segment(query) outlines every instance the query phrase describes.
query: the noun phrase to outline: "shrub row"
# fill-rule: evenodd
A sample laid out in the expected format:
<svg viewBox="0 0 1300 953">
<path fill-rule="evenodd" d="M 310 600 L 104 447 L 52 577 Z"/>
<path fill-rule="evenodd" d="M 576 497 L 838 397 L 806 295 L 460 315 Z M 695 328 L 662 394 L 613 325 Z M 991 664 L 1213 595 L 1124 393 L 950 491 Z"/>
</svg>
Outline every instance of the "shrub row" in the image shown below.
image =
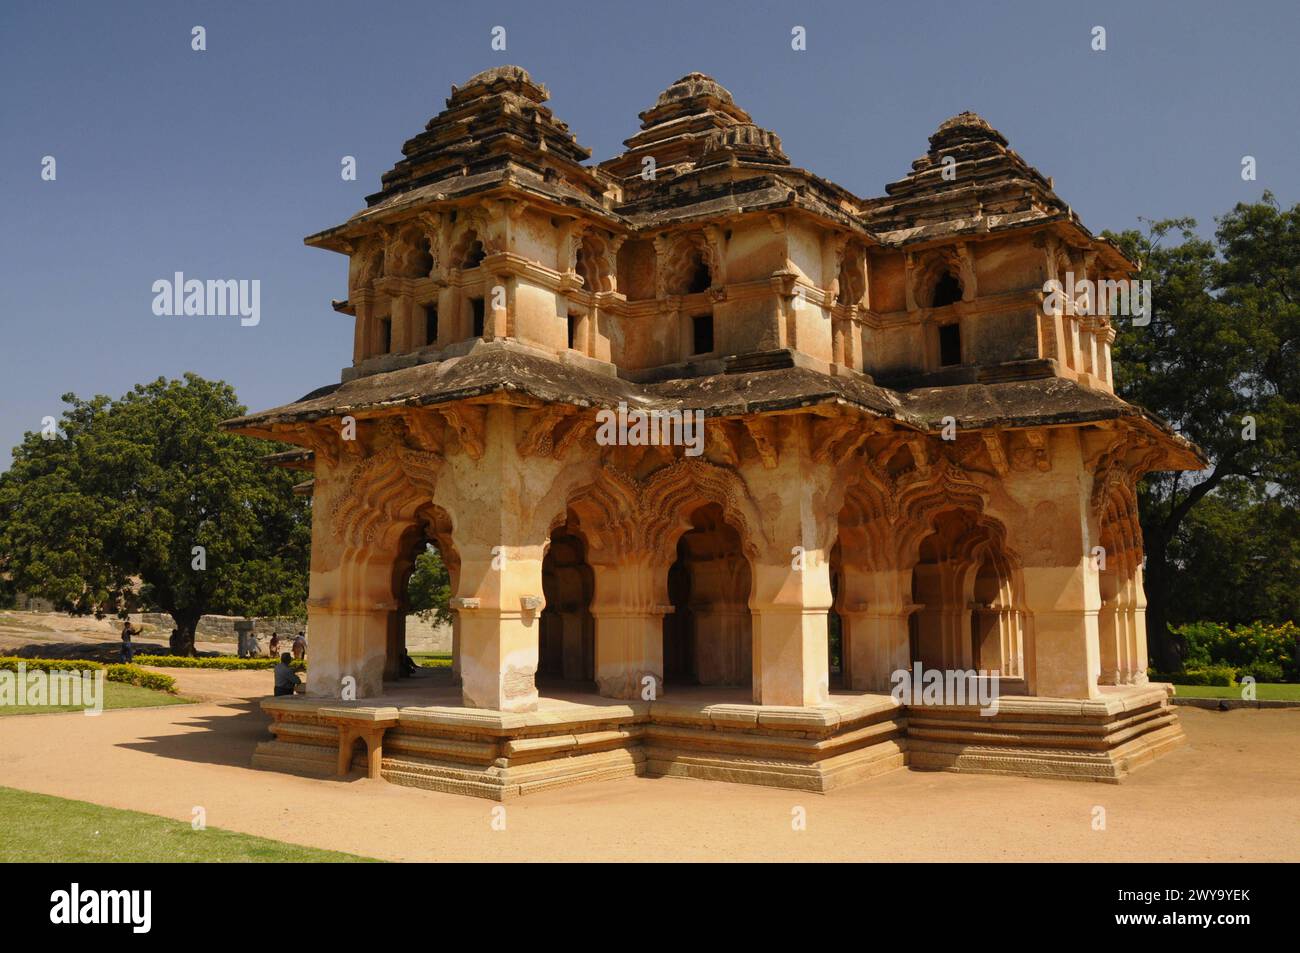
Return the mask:
<svg viewBox="0 0 1300 953">
<path fill-rule="evenodd" d="M 1151 681 L 1165 682 L 1193 686 L 1214 686 L 1231 687 L 1237 684 L 1238 671 L 1234 667 L 1223 665 L 1209 665 L 1197 667 L 1189 666 L 1179 673 L 1158 673 L 1151 670 L 1149 677 Z"/>
<path fill-rule="evenodd" d="M 1176 635 L 1181 636 L 1187 647 L 1186 670 L 1203 669 L 1210 666 L 1233 666 L 1241 676 L 1250 675 L 1260 682 L 1300 682 L 1300 629 L 1292 621 L 1276 626 L 1258 622 L 1231 627 L 1220 623 L 1200 622 L 1186 624 L 1172 630 Z"/>
<path fill-rule="evenodd" d="M 273 668 L 279 660 L 275 658 L 240 658 L 232 656 L 217 656 L 199 657 L 139 655 L 134 657 L 137 664 L 170 668 L 186 668 L 232 670 L 264 670 Z M 290 666 L 296 671 L 303 671 L 307 668 L 304 660 L 294 660 Z"/>
<path fill-rule="evenodd" d="M 0 670 L 17 671 L 21 663 L 27 671 L 38 670 L 47 672 L 56 671 L 89 671 L 106 670 L 105 680 L 176 694 L 176 681 L 169 675 L 147 671 L 135 664 L 105 664 L 87 660 L 32 659 L 13 657 L 0 657 Z"/>
</svg>

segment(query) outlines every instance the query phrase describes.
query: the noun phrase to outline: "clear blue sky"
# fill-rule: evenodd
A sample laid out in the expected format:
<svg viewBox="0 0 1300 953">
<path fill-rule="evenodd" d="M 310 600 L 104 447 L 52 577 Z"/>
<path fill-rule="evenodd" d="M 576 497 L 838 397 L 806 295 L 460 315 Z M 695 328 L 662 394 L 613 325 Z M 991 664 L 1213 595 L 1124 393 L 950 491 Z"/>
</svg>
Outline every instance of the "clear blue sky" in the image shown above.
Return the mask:
<svg viewBox="0 0 1300 953">
<path fill-rule="evenodd" d="M 551 106 L 599 160 L 616 153 L 662 88 L 692 69 L 713 74 L 762 125 L 778 132 L 791 159 L 864 196 L 905 173 L 940 121 L 966 108 L 982 113 L 1095 229 L 1135 227 L 1137 219 L 1192 215 L 1208 230 L 1214 217 L 1270 188 L 1288 206 L 1300 199 L 1300 6 L 1289 2 L 994 3 L 800 2 L 511 3 L 371 2 L 2 2 L 0 25 L 0 468 L 23 432 L 60 413 L 62 392 L 120 394 L 137 382 L 191 371 L 232 382 L 251 410 L 277 405 L 334 380 L 352 353 L 350 319 L 330 311 L 329 299 L 346 295 L 346 259 L 301 245 L 301 237 L 347 218 L 399 156 L 400 145 L 442 107 L 450 86 L 493 64 L 520 63 L 552 91 Z M 193 277 L 261 279 L 261 324 L 247 329 L 234 318 L 154 316 L 151 284 L 178 271 Z M 1242 182 L 1239 162 L 1248 153 L 1258 161 L 1258 181 Z M 340 158 L 357 156 L 358 181 L 341 181 Z M 191 27 L 207 28 L 207 52 L 190 50 Z M 1107 52 L 1089 49 L 1094 24 L 1107 28 Z M 490 29 L 507 27 L 507 52 L 490 49 Z M 807 27 L 808 51 L 790 50 L 794 25 Z M 57 159 L 57 181 L 39 177 L 45 154 Z"/>
</svg>

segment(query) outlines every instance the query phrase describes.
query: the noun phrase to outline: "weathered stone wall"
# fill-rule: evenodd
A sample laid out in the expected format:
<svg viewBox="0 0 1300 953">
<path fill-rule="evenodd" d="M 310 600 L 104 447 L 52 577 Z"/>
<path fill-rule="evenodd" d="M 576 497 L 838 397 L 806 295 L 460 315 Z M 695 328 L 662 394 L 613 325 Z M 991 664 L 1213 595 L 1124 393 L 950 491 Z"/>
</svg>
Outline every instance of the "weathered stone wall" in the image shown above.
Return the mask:
<svg viewBox="0 0 1300 953">
<path fill-rule="evenodd" d="M 450 654 L 452 650 L 452 626 L 423 621 L 416 615 L 407 615 L 406 620 L 406 645 L 409 651 L 442 654 Z M 234 641 L 236 637 L 234 624 L 244 618 L 239 616 L 205 615 L 200 620 L 197 627 L 197 638 L 206 641 Z M 273 632 L 279 632 L 282 639 L 291 639 L 299 631 L 306 632 L 310 643 L 310 634 L 304 622 L 283 618 L 260 618 L 254 620 L 254 632 L 264 644 Z M 132 624 L 153 626 L 165 636 L 176 625 L 169 614 L 151 612 L 131 614 Z"/>
<path fill-rule="evenodd" d="M 196 635 L 201 640 L 236 640 L 234 625 L 246 617 L 240 616 L 203 615 L 196 626 Z M 283 639 L 286 635 L 291 639 L 298 631 L 306 631 L 306 622 L 285 618 L 254 619 L 254 631 L 260 638 L 267 639 L 274 632 L 279 632 Z M 133 613 L 130 618 L 133 624 L 152 625 L 166 636 L 176 625 L 170 614 L 155 612 Z"/>
</svg>

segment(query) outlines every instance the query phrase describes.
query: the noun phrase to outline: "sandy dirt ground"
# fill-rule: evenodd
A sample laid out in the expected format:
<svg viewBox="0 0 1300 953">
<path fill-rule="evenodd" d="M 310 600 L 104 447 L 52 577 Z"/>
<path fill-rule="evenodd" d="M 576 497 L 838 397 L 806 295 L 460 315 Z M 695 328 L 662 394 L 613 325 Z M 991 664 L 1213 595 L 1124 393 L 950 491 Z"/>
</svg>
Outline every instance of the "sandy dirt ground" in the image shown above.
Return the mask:
<svg viewBox="0 0 1300 953">
<path fill-rule="evenodd" d="M 91 659 L 104 662 L 118 662 L 120 654 L 122 621 L 114 618 L 73 617 L 57 613 L 2 611 L 0 615 L 0 655 L 17 655 L 28 658 L 70 658 Z M 149 624 L 141 635 L 133 637 L 134 654 L 167 654 L 170 630 L 162 631 Z M 196 648 L 200 653 L 213 652 L 234 655 L 237 650 L 236 640 L 232 638 L 210 641 L 196 640 Z M 261 646 L 265 652 L 266 642 L 263 638 Z"/>
<path fill-rule="evenodd" d="M 270 673 L 171 670 L 184 693 L 216 700 L 188 706 L 106 712 L 99 716 L 54 714 L 0 717 L 0 784 L 189 821 L 196 805 L 205 808 L 209 825 L 291 842 L 394 860 L 859 860 L 1300 861 L 1300 710 L 1180 711 L 1190 743 L 1117 785 L 902 770 L 826 795 L 684 779 L 631 778 L 536 794 L 506 804 L 506 830 L 492 829 L 495 802 L 404 788 L 381 781 L 310 779 L 251 769 L 249 758 L 269 723 L 254 701 L 270 688 Z M 795 808 L 806 811 L 806 830 L 792 830 Z M 1096 807 L 1105 809 L 1105 830 L 1093 830 Z"/>
</svg>

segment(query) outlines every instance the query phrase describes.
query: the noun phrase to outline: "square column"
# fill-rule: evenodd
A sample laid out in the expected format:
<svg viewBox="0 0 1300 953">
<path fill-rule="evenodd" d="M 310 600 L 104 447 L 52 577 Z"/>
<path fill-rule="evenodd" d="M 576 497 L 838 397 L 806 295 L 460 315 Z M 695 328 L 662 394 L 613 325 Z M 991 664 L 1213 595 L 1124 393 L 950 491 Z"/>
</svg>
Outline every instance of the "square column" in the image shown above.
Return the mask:
<svg viewBox="0 0 1300 953">
<path fill-rule="evenodd" d="M 893 672 L 911 670 L 909 619 L 918 607 L 910 603 L 910 574 L 893 569 L 867 570 L 845 563 L 843 574 L 845 590 L 839 612 L 846 634 L 847 687 L 860 691 L 891 691 Z"/>
<path fill-rule="evenodd" d="M 805 553 L 804 568 L 794 570 L 789 559 L 778 563 L 759 563 L 753 566 L 753 596 L 750 602 L 752 617 L 755 702 L 763 705 L 806 706 L 825 704 L 829 694 L 829 667 L 828 612 L 832 604 L 829 567 L 821 552 Z"/>
<path fill-rule="evenodd" d="M 468 707 L 519 712 L 536 710 L 538 698 L 535 681 L 539 658 L 539 636 L 541 612 L 543 606 L 540 557 L 468 553 L 462 548 L 459 595 L 451 601 L 459 620 L 458 644 L 463 703 Z"/>
<path fill-rule="evenodd" d="M 1036 668 L 1035 693 L 1041 696 L 1087 699 L 1100 696 L 1095 678 L 1101 667 L 1098 621 L 1100 601 L 1091 557 L 1081 557 L 1079 565 L 1068 567 L 1024 567 L 1026 605 L 1033 620 Z"/>
<path fill-rule="evenodd" d="M 1059 428 L 1043 432 L 1041 464 L 1036 471 L 1019 472 L 1007 488 L 1021 508 L 1015 518 L 1006 518 L 1008 547 L 1021 557 L 1024 603 L 1032 633 L 1031 691 L 1040 696 L 1085 699 L 1099 697 L 1097 678 L 1101 670 L 1099 615 L 1101 608 L 1100 574 L 1091 550 L 1100 543 L 1091 510 L 1093 476 L 1084 462 L 1082 438 L 1077 429 Z"/>
<path fill-rule="evenodd" d="M 668 567 L 630 558 L 607 563 L 591 562 L 594 575 L 595 591 L 590 609 L 595 621 L 595 672 L 599 695 L 615 698 L 653 700 L 663 695 L 663 616 L 672 610 L 667 603 L 666 582 Z"/>
</svg>

